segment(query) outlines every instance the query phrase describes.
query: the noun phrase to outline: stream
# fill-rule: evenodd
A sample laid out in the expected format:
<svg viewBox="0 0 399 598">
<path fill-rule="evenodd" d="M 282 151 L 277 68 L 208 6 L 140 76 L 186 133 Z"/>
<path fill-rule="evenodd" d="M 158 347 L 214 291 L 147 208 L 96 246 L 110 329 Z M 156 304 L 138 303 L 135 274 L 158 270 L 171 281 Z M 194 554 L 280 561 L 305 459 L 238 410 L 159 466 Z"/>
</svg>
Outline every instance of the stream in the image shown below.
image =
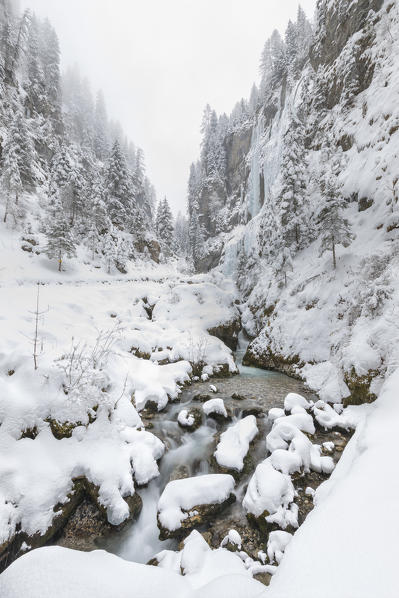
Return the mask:
<svg viewBox="0 0 399 598">
<path fill-rule="evenodd" d="M 271 407 L 282 407 L 285 396 L 290 392 L 296 392 L 314 398 L 301 382 L 280 373 L 241 365 L 247 344 L 241 336 L 235 356 L 240 375 L 213 379 L 208 382 L 197 382 L 182 391 L 178 403 L 170 403 L 165 410 L 149 417 L 151 431 L 165 442 L 167 449 L 159 464 L 160 475 L 144 488 L 137 488 L 144 504 L 138 519 L 122 531 L 114 532 L 98 542 L 100 547 L 127 560 L 145 564 L 160 551 L 166 549 L 176 550 L 179 543 L 175 540 L 159 541 L 157 522 L 157 504 L 160 496 L 167 483 L 172 479 L 195 476 L 212 472 L 211 457 L 216 447 L 216 436 L 243 416 L 250 414 L 256 415 L 259 433 L 250 452 L 255 466 L 266 457 L 265 436 L 269 428 L 265 415 Z M 190 406 L 201 407 L 202 403 L 197 399 L 200 394 L 207 394 L 224 399 L 226 407 L 232 416 L 232 420 L 222 424 L 204 416 L 202 425 L 195 432 L 190 432 L 180 427 L 177 422 L 178 412 Z M 217 519 L 237 522 L 246 527 L 246 517 L 240 505 L 252 470 L 249 475 L 243 476 L 236 488 L 237 501 L 221 514 Z M 210 383 L 217 387 L 217 393 L 213 395 L 209 388 Z M 240 398 L 232 398 L 233 394 L 240 395 Z"/>
</svg>

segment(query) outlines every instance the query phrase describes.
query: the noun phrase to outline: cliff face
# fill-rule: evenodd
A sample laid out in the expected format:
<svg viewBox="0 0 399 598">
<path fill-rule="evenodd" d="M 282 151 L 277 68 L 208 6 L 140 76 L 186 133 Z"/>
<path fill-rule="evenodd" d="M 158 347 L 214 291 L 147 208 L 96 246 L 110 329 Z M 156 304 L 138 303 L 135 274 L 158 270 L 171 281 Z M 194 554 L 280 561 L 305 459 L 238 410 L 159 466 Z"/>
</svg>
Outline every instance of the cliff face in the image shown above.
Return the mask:
<svg viewBox="0 0 399 598">
<path fill-rule="evenodd" d="M 237 281 L 243 300 L 243 325 L 254 338 L 248 350 L 247 361 L 286 371 L 302 377 L 317 391 L 323 386 L 325 398 L 336 399 L 351 395 L 347 400 L 371 400 L 395 357 L 395 331 L 389 324 L 397 299 L 399 198 L 399 75 L 399 20 L 397 3 L 380 0 L 321 0 L 318 4 L 319 16 L 308 57 L 297 75 L 284 74 L 263 97 L 250 126 L 226 138 L 227 194 L 235 217 L 225 229 L 207 240 L 206 248 L 217 249 L 210 264 L 204 259 L 201 267 L 216 266 Z M 333 169 L 339 195 L 344 201 L 343 217 L 350 231 L 347 241 L 336 245 L 337 269 L 332 268 L 332 253 L 322 250 L 323 226 L 322 220 L 323 180 L 327 169 Z M 290 172 L 286 162 L 293 143 L 297 144 L 303 167 L 301 217 L 307 231 L 296 244 L 287 242 L 287 222 L 298 217 L 298 209 L 288 207 L 284 187 Z M 285 256 L 287 246 L 290 252 L 289 268 Z"/>
</svg>

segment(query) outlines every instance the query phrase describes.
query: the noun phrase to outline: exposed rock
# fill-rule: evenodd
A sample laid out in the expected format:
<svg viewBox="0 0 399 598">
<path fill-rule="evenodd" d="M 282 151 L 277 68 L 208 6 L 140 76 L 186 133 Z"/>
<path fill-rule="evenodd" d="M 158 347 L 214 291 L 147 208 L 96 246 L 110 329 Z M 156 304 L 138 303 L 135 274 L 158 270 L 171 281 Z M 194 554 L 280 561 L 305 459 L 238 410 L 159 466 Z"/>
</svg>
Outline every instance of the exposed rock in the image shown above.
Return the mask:
<svg viewBox="0 0 399 598">
<path fill-rule="evenodd" d="M 181 479 L 183 479 L 189 477 L 189 470 L 187 466 L 183 464 L 181 464 L 174 469 L 171 474 L 169 480 L 170 481 Z"/>
<path fill-rule="evenodd" d="M 162 526 L 158 518 L 157 517 L 158 526 L 160 530 L 159 537 L 162 540 L 173 538 L 181 539 L 187 536 L 193 529 L 201 526 L 208 522 L 236 500 L 235 494 L 230 494 L 228 498 L 223 503 L 197 505 L 193 507 L 188 511 L 182 509 L 184 513 L 187 513 L 187 517 L 182 520 L 180 528 L 171 531 L 163 527 Z"/>
<path fill-rule="evenodd" d="M 361 212 L 366 210 L 372 206 L 374 202 L 372 198 L 364 197 L 363 197 L 358 200 L 358 211 Z"/>
<path fill-rule="evenodd" d="M 228 347 L 234 351 L 237 349 L 238 341 L 238 334 L 241 328 L 241 324 L 239 318 L 232 321 L 225 323 L 213 328 L 208 329 L 208 333 L 212 336 L 216 337 L 223 341 Z"/>
<path fill-rule="evenodd" d="M 269 586 L 272 578 L 272 575 L 269 573 L 266 572 L 262 573 L 257 573 L 252 577 L 261 583 L 266 586 Z"/>
<path fill-rule="evenodd" d="M 301 378 L 298 374 L 298 368 L 302 367 L 304 364 L 300 362 L 299 356 L 295 355 L 290 357 L 286 357 L 272 352 L 269 348 L 260 349 L 255 338 L 249 345 L 242 361 L 243 365 L 257 367 L 281 372 L 300 380 Z"/>
<path fill-rule="evenodd" d="M 218 548 L 223 540 L 228 534 L 231 529 L 236 530 L 241 537 L 242 545 L 242 549 L 250 556 L 255 559 L 257 559 L 257 553 L 265 548 L 264 540 L 258 528 L 249 526 L 246 521 L 238 521 L 232 517 L 225 519 L 219 519 L 212 524 L 209 528 L 208 531 L 210 535 L 210 544 L 212 548 Z M 235 551 L 234 547 L 231 548 Z"/>
<path fill-rule="evenodd" d="M 193 396 L 193 400 L 201 402 L 205 402 L 213 398 L 212 397 L 212 396 L 208 394 L 203 394 L 199 393 Z"/>
<path fill-rule="evenodd" d="M 366 374 L 362 376 L 357 375 L 353 368 L 350 373 L 345 375 L 345 381 L 350 391 L 351 395 L 343 400 L 344 406 L 351 405 L 356 405 L 373 402 L 378 397 L 369 389 L 374 378 L 379 376 L 379 372 L 375 370 L 371 370 Z"/>
</svg>

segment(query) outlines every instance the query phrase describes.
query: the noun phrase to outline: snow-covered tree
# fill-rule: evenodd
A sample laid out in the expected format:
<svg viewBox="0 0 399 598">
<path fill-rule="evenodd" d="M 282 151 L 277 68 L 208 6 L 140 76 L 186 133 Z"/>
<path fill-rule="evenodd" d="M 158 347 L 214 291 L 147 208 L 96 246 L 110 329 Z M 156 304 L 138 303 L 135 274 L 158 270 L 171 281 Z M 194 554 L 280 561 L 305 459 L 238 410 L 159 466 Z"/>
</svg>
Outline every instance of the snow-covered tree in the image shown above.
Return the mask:
<svg viewBox="0 0 399 598">
<path fill-rule="evenodd" d="M 110 274 L 115 264 L 117 257 L 117 248 L 118 246 L 117 241 L 117 237 L 112 229 L 105 234 L 103 238 L 102 249 L 105 263 L 108 275 Z"/>
<path fill-rule="evenodd" d="M 309 226 L 307 219 L 307 214 L 305 206 L 306 202 L 306 186 L 307 182 L 306 167 L 306 155 L 304 145 L 304 130 L 302 124 L 297 120 L 292 120 L 290 127 L 284 137 L 282 166 L 281 169 L 281 177 L 282 185 L 280 195 L 279 207 L 282 232 L 287 247 L 292 247 L 293 243 L 299 250 L 307 234 Z"/>
<path fill-rule="evenodd" d="M 189 225 L 189 236 L 190 252 L 192 257 L 195 264 L 201 256 L 203 250 L 205 238 L 205 232 L 199 216 L 198 207 L 194 206 L 192 212 Z"/>
<path fill-rule="evenodd" d="M 45 225 L 45 231 L 47 238 L 47 244 L 45 248 L 46 253 L 50 259 L 57 259 L 58 263 L 58 270 L 62 271 L 62 264 L 65 257 L 71 258 L 76 255 L 76 243 L 71 228 L 69 219 L 64 211 L 61 201 L 56 200 L 53 205 Z"/>
<path fill-rule="evenodd" d="M 175 224 L 175 229 L 174 231 L 177 248 L 179 253 L 184 256 L 187 256 L 189 252 L 189 229 L 188 220 L 180 211 L 176 217 Z"/>
<path fill-rule="evenodd" d="M 354 237 L 352 233 L 350 224 L 348 220 L 345 216 L 346 201 L 337 182 L 336 177 L 331 171 L 328 171 L 321 183 L 321 193 L 322 195 L 321 208 L 318 215 L 319 233 L 321 241 L 320 248 L 320 252 L 323 253 L 328 250 L 332 252 L 334 270 L 336 268 L 336 245 L 343 245 L 345 248 L 349 246 Z"/>
<path fill-rule="evenodd" d="M 96 99 L 94 122 L 94 150 L 97 158 L 102 161 L 105 161 L 109 153 L 109 142 L 108 121 L 103 92 L 99 90 Z"/>
<path fill-rule="evenodd" d="M 160 242 L 164 250 L 169 253 L 174 251 L 174 228 L 173 217 L 167 200 L 165 196 L 164 201 L 160 202 L 159 213 L 159 218 L 157 212 L 157 235 Z"/>
<path fill-rule="evenodd" d="M 123 229 L 132 213 L 133 191 L 132 179 L 126 163 L 126 159 L 121 149 L 120 143 L 117 139 L 112 148 L 105 175 L 105 200 L 110 218 L 113 224 L 118 228 Z"/>
</svg>

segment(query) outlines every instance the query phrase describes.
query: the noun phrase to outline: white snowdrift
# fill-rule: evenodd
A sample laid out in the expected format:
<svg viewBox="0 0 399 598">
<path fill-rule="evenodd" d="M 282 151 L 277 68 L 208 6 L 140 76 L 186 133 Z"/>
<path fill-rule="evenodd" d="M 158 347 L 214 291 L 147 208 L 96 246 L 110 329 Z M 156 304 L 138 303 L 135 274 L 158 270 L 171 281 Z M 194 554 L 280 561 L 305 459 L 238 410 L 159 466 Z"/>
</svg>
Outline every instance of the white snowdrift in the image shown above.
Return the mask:
<svg viewBox="0 0 399 598">
<path fill-rule="evenodd" d="M 399 526 L 399 511 L 396 507 L 399 501 L 399 477 L 397 473 L 397 430 L 399 419 L 399 369 L 385 383 L 380 396 L 375 403 L 358 408 L 362 419 L 329 480 L 320 486 L 316 492 L 314 509 L 294 536 L 266 595 L 271 598 L 320 598 L 320 588 L 324 598 L 376 598 L 392 598 L 399 595 L 399 584 L 397 569 Z M 333 562 L 334 574 L 330 575 Z"/>
<path fill-rule="evenodd" d="M 47 547 L 35 550 L 19 558 L 0 577 L 0 597 L 5 598 L 78 598 L 132 598 L 132 594 L 141 598 L 154 598 L 160 596 L 167 598 L 188 598 L 192 592 L 188 582 L 181 576 L 159 568 L 128 562 L 104 551 L 97 551 L 86 553 L 59 547 Z"/>
</svg>

